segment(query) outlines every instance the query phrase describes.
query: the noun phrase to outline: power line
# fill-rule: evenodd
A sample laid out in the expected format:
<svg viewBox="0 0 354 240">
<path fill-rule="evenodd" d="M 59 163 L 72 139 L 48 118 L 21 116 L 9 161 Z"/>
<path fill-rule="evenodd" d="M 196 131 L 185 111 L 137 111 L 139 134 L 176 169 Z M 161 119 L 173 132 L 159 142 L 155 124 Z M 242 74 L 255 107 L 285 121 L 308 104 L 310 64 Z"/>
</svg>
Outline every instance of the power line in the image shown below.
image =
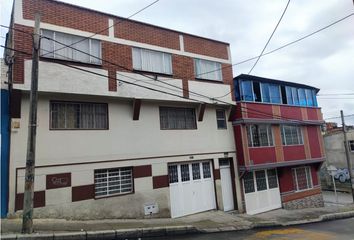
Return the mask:
<svg viewBox="0 0 354 240">
<path fill-rule="evenodd" d="M 256 59 L 261 56 L 265 56 L 273 53 L 293 44 L 294 44 L 311 36 L 332 26 L 354 15 L 354 13 L 352 13 L 340 19 L 313 32 L 300 38 L 281 46 L 263 54 L 255 57 L 249 58 L 239 62 L 229 65 L 210 71 L 198 74 L 198 75 L 202 75 L 217 71 L 228 68 L 248 62 L 253 60 Z M 232 90 L 226 94 L 223 95 L 218 97 L 207 97 L 212 99 L 215 101 L 220 101 L 216 99 L 222 98 L 228 95 L 233 92 L 236 88 L 232 88 Z M 17 31 L 32 35 L 31 33 L 17 29 L 2 25 L 0 25 L 2 27 L 8 28 L 9 29 L 13 29 Z M 177 86 L 171 85 L 176 88 L 180 88 Z M 168 79 L 172 79 L 173 81 L 173 78 L 165 78 Z M 167 84 L 163 81 L 160 81 L 165 84 Z M 146 77 L 150 78 L 151 77 L 145 76 Z M 194 92 L 190 91 L 188 91 L 192 93 Z M 156 79 L 151 79 L 154 80 Z"/>
<path fill-rule="evenodd" d="M 61 42 L 49 37 L 42 36 L 42 38 L 44 38 L 67 47 L 84 54 L 94 58 L 117 67 L 122 68 L 128 71 L 132 70 L 122 65 L 117 64 L 99 57 L 95 56 L 83 51 L 73 47 L 69 45 L 64 44 Z M 182 90 L 182 94 L 184 90 L 184 89 L 180 87 L 166 82 L 150 76 L 140 72 L 136 73 L 151 80 L 156 81 L 162 83 L 171 87 L 173 87 Z M 192 91 L 188 92 L 197 96 L 203 97 L 211 101 L 215 101 L 229 105 L 233 105 L 229 103 L 221 100 L 211 98 L 211 97 Z M 118 73 L 118 75 L 132 79 L 136 81 L 142 81 L 146 83 L 148 82 L 142 80 L 133 78 L 125 75 L 121 73 Z M 66 58 L 68 57 L 56 53 L 56 55 L 62 56 L 62 57 Z M 15 28 L 7 27 L 16 31 L 18 30 Z M 31 34 L 27 32 L 23 32 L 30 35 L 32 35 Z M 156 86 L 164 88 L 164 87 L 156 85 L 154 86 Z M 165 87 L 165 89 L 173 90 Z M 151 83 L 147 84 L 153 85 L 155 85 Z M 43 56 L 47 54 L 47 53 L 43 55 L 41 56 Z M 170 78 L 174 80 L 176 79 L 172 78 Z M 50 51 L 45 51 L 48 52 Z"/>
<path fill-rule="evenodd" d="M 258 57 L 256 61 L 252 67 L 249 71 L 248 74 L 250 74 L 257 64 L 265 50 L 273 36 L 280 23 L 282 19 L 285 14 L 290 2 L 290 0 L 288 0 L 288 1 L 284 10 L 283 11 L 281 16 L 272 32 L 272 33 L 268 39 L 264 47 L 261 52 L 261 53 Z"/>
<path fill-rule="evenodd" d="M 295 40 L 265 53 L 259 56 L 265 56 L 271 54 L 284 48 L 294 44 L 301 41 L 318 33 L 350 17 L 354 15 L 354 13 L 352 13 L 331 23 L 313 32 Z M 253 57 L 242 61 L 231 65 L 232 66 L 234 66 L 242 64 L 253 60 L 259 57 L 258 55 L 257 57 Z M 228 95 L 234 91 L 235 89 L 234 87 L 230 92 L 224 95 L 217 97 L 213 97 L 216 98 L 222 98 Z M 229 67 L 231 66 L 226 66 L 223 68 Z"/>
<path fill-rule="evenodd" d="M 118 21 L 112 25 L 97 32 L 76 42 L 69 45 L 72 46 L 76 44 L 86 40 L 93 37 L 94 36 L 107 30 L 127 20 L 143 11 L 153 5 L 160 1 L 161 0 L 155 0 L 155 1 L 149 4 L 138 11 L 134 13 L 126 18 L 119 21 Z M 46 53 L 46 55 L 53 53 L 62 49 L 66 48 L 66 46 L 61 48 L 53 50 L 53 51 Z M 44 54 L 43 56 L 45 56 Z"/>
<path fill-rule="evenodd" d="M 184 99 L 186 99 L 186 98 L 182 96 L 171 93 L 165 92 L 157 89 L 151 88 L 134 83 L 129 82 L 102 74 L 84 69 L 64 63 L 60 62 L 56 62 L 58 64 L 75 69 L 81 71 L 99 76 L 106 78 L 117 80 L 128 84 L 144 88 L 149 90 L 166 94 L 170 95 Z M 242 106 L 239 106 L 242 108 L 247 110 L 247 114 L 248 113 L 264 116 L 268 116 L 273 118 L 271 119 L 282 120 L 293 123 L 308 123 L 308 121 L 293 119 L 282 116 L 276 114 L 272 114 L 254 109 Z M 26 55 L 30 55 L 32 54 L 22 51 L 7 47 L 1 45 L 1 47 L 18 52 L 19 52 Z M 190 100 L 195 101 L 199 103 L 207 103 L 202 101 L 190 98 L 186 100 Z M 241 112 L 246 112 L 242 110 L 241 110 Z"/>
<path fill-rule="evenodd" d="M 326 118 L 323 120 L 337 119 L 342 117 L 340 116 L 336 117 L 332 117 Z M 354 114 L 350 114 L 348 115 L 343 116 L 345 117 L 349 117 L 354 116 Z"/>
<path fill-rule="evenodd" d="M 341 95 L 354 95 L 354 93 L 331 93 L 329 94 L 319 94 L 316 96 L 329 96 L 334 95 L 332 96 Z"/>
</svg>

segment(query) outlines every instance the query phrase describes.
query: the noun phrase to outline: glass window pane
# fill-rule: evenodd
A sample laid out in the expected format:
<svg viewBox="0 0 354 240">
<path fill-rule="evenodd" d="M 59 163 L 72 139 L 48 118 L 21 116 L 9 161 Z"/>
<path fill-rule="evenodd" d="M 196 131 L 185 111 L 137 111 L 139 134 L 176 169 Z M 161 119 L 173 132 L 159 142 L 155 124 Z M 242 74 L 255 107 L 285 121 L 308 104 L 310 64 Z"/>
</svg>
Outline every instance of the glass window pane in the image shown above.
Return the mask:
<svg viewBox="0 0 354 240">
<path fill-rule="evenodd" d="M 292 87 L 291 90 L 292 88 L 292 94 L 294 102 L 294 105 L 299 105 L 300 104 L 299 101 L 298 93 L 297 88 Z"/>
<path fill-rule="evenodd" d="M 269 189 L 273 188 L 277 188 L 278 186 L 277 177 L 276 170 L 274 169 L 268 169 L 267 171 L 268 181 Z"/>
<path fill-rule="evenodd" d="M 46 57 L 53 58 L 54 56 L 54 41 L 50 39 L 55 39 L 54 38 L 54 32 L 52 31 L 46 30 L 42 30 L 43 39 L 42 37 L 41 40 L 41 56 Z M 49 38 L 49 39 L 44 38 L 46 37 Z"/>
<path fill-rule="evenodd" d="M 269 103 L 271 102 L 270 98 L 269 85 L 268 83 L 261 83 L 262 97 L 262 102 L 265 102 Z"/>
<path fill-rule="evenodd" d="M 170 165 L 169 167 L 168 165 L 169 179 L 169 183 L 174 183 L 178 182 L 178 176 L 177 165 Z"/>
<path fill-rule="evenodd" d="M 211 174 L 210 163 L 208 162 L 204 162 L 202 163 L 203 171 L 203 178 L 211 178 Z"/>
<path fill-rule="evenodd" d="M 307 106 L 312 106 L 314 105 L 313 101 L 313 97 L 312 90 L 310 89 L 306 89 L 305 91 L 307 102 Z"/>
<path fill-rule="evenodd" d="M 201 178 L 200 171 L 200 163 L 193 163 L 192 166 L 192 172 L 193 180 L 197 180 Z"/>
<path fill-rule="evenodd" d="M 211 80 L 222 81 L 222 75 L 221 64 L 217 62 L 200 59 L 194 59 L 195 70 L 196 78 Z"/>
<path fill-rule="evenodd" d="M 314 90 L 312 90 L 313 100 L 313 106 L 317 107 L 318 106 L 317 102 L 316 91 Z"/>
<path fill-rule="evenodd" d="M 246 172 L 244 176 L 244 189 L 245 193 L 250 193 L 255 191 L 254 182 L 253 172 Z"/>
<path fill-rule="evenodd" d="M 226 129 L 227 127 L 226 123 L 225 110 L 221 109 L 217 109 L 216 111 L 217 123 L 217 128 L 220 129 Z"/>
<path fill-rule="evenodd" d="M 259 170 L 261 171 L 255 171 L 256 180 L 257 190 L 258 191 L 266 190 L 267 189 L 266 178 L 265 171 L 263 170 Z"/>
<path fill-rule="evenodd" d="M 254 101 L 252 86 L 252 82 L 250 81 L 242 81 L 241 84 L 242 93 L 241 95 L 241 99 L 245 101 Z"/>
<path fill-rule="evenodd" d="M 305 106 L 307 105 L 306 98 L 305 89 L 300 88 L 299 90 L 298 88 L 298 92 L 299 98 L 300 106 Z"/>
<path fill-rule="evenodd" d="M 92 55 L 95 57 L 91 57 L 91 63 L 100 64 L 102 63 L 100 59 L 101 57 L 101 42 L 98 40 L 94 39 L 90 39 L 91 43 L 91 55 Z"/>
<path fill-rule="evenodd" d="M 83 62 L 90 62 L 90 57 L 91 56 L 87 55 L 90 54 L 90 48 L 89 39 L 83 40 L 83 37 L 73 36 L 72 35 L 72 40 L 73 44 L 72 47 L 77 49 L 79 50 L 73 50 L 73 60 Z M 85 53 L 89 53 L 87 54 Z"/>
<path fill-rule="evenodd" d="M 181 178 L 182 182 L 188 181 L 190 180 L 189 169 L 189 164 L 182 164 L 181 166 L 180 164 L 181 174 Z"/>
<path fill-rule="evenodd" d="M 275 84 L 269 84 L 270 94 L 271 102 L 274 103 L 281 103 L 281 99 L 279 85 Z"/>
<path fill-rule="evenodd" d="M 287 97 L 286 95 L 287 99 L 287 104 L 292 105 L 294 104 L 292 92 L 292 88 L 290 87 L 286 87 L 286 93 Z"/>
<path fill-rule="evenodd" d="M 258 82 L 253 82 L 253 86 L 254 96 L 256 102 L 262 102 L 261 94 L 260 83 Z"/>
</svg>

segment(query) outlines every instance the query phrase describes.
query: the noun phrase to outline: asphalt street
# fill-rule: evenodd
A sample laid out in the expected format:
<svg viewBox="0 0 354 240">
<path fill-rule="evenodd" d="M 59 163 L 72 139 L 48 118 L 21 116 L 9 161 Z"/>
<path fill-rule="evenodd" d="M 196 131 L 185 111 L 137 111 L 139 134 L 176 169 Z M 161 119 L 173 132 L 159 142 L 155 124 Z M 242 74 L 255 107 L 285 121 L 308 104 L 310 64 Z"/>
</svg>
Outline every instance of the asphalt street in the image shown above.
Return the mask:
<svg viewBox="0 0 354 240">
<path fill-rule="evenodd" d="M 164 239 L 169 240 L 216 240 L 238 240 L 245 239 L 249 240 L 264 239 L 280 239 L 284 240 L 288 239 L 315 240 L 354 240 L 354 217 L 349 219 L 346 219 L 324 222 L 302 225 L 288 227 L 268 229 L 263 229 L 244 231 L 209 234 L 203 234 L 187 235 L 173 237 L 155 238 L 142 238 L 145 240 L 160 240 Z"/>
</svg>

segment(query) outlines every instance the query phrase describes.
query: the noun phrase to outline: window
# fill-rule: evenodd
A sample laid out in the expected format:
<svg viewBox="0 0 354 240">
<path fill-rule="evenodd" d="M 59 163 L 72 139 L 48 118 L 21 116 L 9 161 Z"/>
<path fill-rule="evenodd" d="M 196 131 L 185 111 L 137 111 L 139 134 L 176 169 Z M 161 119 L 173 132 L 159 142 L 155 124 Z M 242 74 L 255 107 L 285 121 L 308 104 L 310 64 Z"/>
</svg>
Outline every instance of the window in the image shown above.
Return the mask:
<svg viewBox="0 0 354 240">
<path fill-rule="evenodd" d="M 86 39 L 85 37 L 77 36 L 69 34 L 47 30 L 42 30 L 42 36 L 50 38 L 56 40 L 54 41 L 46 38 L 42 38 L 41 43 L 41 57 L 45 57 L 59 59 L 88 63 L 97 64 L 101 64 L 101 41 L 94 39 Z M 74 50 L 76 49 L 81 51 Z"/>
<path fill-rule="evenodd" d="M 266 190 L 267 189 L 266 176 L 266 175 L 264 170 L 259 170 L 261 171 L 255 171 L 256 180 L 257 190 L 258 191 Z"/>
<path fill-rule="evenodd" d="M 108 108 L 107 104 L 101 103 L 87 103 L 65 102 L 59 102 L 53 101 L 50 108 L 51 120 L 50 125 L 52 129 L 108 129 Z"/>
<path fill-rule="evenodd" d="M 253 87 L 254 97 L 256 102 L 262 102 L 261 93 L 260 83 L 258 82 L 253 82 Z"/>
<path fill-rule="evenodd" d="M 132 193 L 133 191 L 133 187 L 132 168 L 128 167 L 123 168 L 101 169 L 94 171 L 95 189 L 95 196 L 98 197 L 123 194 Z"/>
<path fill-rule="evenodd" d="M 273 146 L 273 142 L 272 135 L 271 125 L 248 125 L 247 127 L 248 141 L 249 147 L 272 146 Z"/>
<path fill-rule="evenodd" d="M 271 102 L 269 88 L 269 84 L 267 83 L 261 83 L 262 97 L 262 102 L 270 103 Z"/>
<path fill-rule="evenodd" d="M 132 48 L 133 68 L 136 70 L 152 72 L 166 74 L 172 75 L 172 55 L 168 53 L 165 53 L 146 49 L 136 48 Z"/>
<path fill-rule="evenodd" d="M 307 104 L 306 96 L 305 91 L 305 89 L 303 89 L 299 88 L 298 91 L 300 106 L 306 106 Z"/>
<path fill-rule="evenodd" d="M 222 81 L 222 75 L 221 64 L 217 62 L 199 59 L 194 59 L 195 71 L 196 78 L 210 80 L 218 81 Z"/>
<path fill-rule="evenodd" d="M 348 142 L 349 146 L 349 150 L 352 152 L 354 152 L 354 140 L 349 140 Z"/>
<path fill-rule="evenodd" d="M 257 191 L 262 191 L 271 189 L 276 188 L 278 188 L 278 182 L 276 169 L 268 169 L 266 170 L 258 170 L 253 172 L 249 172 L 245 173 L 243 180 L 244 180 L 244 185 L 245 193 L 251 193 Z M 256 185 L 256 190 L 255 188 Z"/>
<path fill-rule="evenodd" d="M 253 81 L 242 81 L 241 84 L 241 100 L 248 101 L 254 101 L 252 82 Z"/>
<path fill-rule="evenodd" d="M 277 174 L 275 169 L 268 169 L 267 172 L 268 181 L 269 189 L 276 188 L 278 187 Z"/>
<path fill-rule="evenodd" d="M 164 107 L 160 107 L 160 123 L 161 129 L 197 129 L 195 111 L 195 109 L 191 108 L 180 108 Z"/>
<path fill-rule="evenodd" d="M 235 89 L 239 89 L 239 91 L 235 91 L 236 100 L 268 103 L 282 104 L 302 106 L 317 106 L 316 94 L 316 90 L 308 88 L 299 88 L 282 85 L 274 83 L 261 82 L 246 80 L 235 80 Z M 237 87 L 240 86 L 240 88 Z"/>
<path fill-rule="evenodd" d="M 181 176 L 182 182 L 188 181 L 190 180 L 189 169 L 189 164 L 183 164 L 179 167 L 181 167 Z"/>
<path fill-rule="evenodd" d="M 254 182 L 253 172 L 247 172 L 246 174 L 245 172 L 244 179 L 244 189 L 245 193 L 250 193 L 255 191 Z"/>
<path fill-rule="evenodd" d="M 201 178 L 200 169 L 200 163 L 192 163 L 192 172 L 193 180 L 197 180 Z"/>
<path fill-rule="evenodd" d="M 282 125 L 282 129 L 281 133 L 282 137 L 282 141 L 283 145 L 296 145 L 303 144 L 302 134 L 301 129 L 299 126 L 289 125 Z"/>
<path fill-rule="evenodd" d="M 202 163 L 203 171 L 203 176 L 204 180 L 206 178 L 211 178 L 211 174 L 210 163 L 208 162 L 204 162 Z"/>
<path fill-rule="evenodd" d="M 217 128 L 220 129 L 227 129 L 226 119 L 225 114 L 225 110 L 223 109 L 217 109 L 216 112 L 217 124 Z"/>
<path fill-rule="evenodd" d="M 313 187 L 312 180 L 311 172 L 311 168 L 309 167 L 300 167 L 298 168 L 293 168 L 292 171 L 294 183 L 294 187 L 296 191 L 299 191 L 309 189 Z"/>
<path fill-rule="evenodd" d="M 169 167 L 168 165 L 169 179 L 169 183 L 174 183 L 178 182 L 178 174 L 177 165 L 170 165 Z"/>
</svg>

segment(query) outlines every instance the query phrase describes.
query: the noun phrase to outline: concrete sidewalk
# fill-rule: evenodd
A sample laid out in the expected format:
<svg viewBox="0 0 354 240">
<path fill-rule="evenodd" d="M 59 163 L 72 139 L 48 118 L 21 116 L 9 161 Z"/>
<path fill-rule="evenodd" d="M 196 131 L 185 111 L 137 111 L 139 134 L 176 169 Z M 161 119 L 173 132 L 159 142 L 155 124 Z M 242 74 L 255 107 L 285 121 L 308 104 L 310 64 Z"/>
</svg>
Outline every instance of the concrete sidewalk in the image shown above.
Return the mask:
<svg viewBox="0 0 354 240">
<path fill-rule="evenodd" d="M 298 224 L 350 217 L 354 217 L 354 204 L 350 204 L 343 206 L 329 206 L 322 208 L 314 208 L 299 210 L 288 210 L 280 209 L 256 215 L 239 214 L 234 212 L 211 211 L 179 218 L 175 219 L 114 219 L 100 220 L 78 221 L 59 219 L 34 219 L 34 225 L 35 232 L 32 239 L 111 239 L 135 237 L 147 237 L 172 235 L 201 232 L 217 232 L 243 230 L 261 227 L 265 227 L 286 226 Z M 21 219 L 3 219 L 1 223 L 1 234 L 2 239 L 23 239 L 23 235 L 19 234 L 21 229 Z"/>
</svg>

